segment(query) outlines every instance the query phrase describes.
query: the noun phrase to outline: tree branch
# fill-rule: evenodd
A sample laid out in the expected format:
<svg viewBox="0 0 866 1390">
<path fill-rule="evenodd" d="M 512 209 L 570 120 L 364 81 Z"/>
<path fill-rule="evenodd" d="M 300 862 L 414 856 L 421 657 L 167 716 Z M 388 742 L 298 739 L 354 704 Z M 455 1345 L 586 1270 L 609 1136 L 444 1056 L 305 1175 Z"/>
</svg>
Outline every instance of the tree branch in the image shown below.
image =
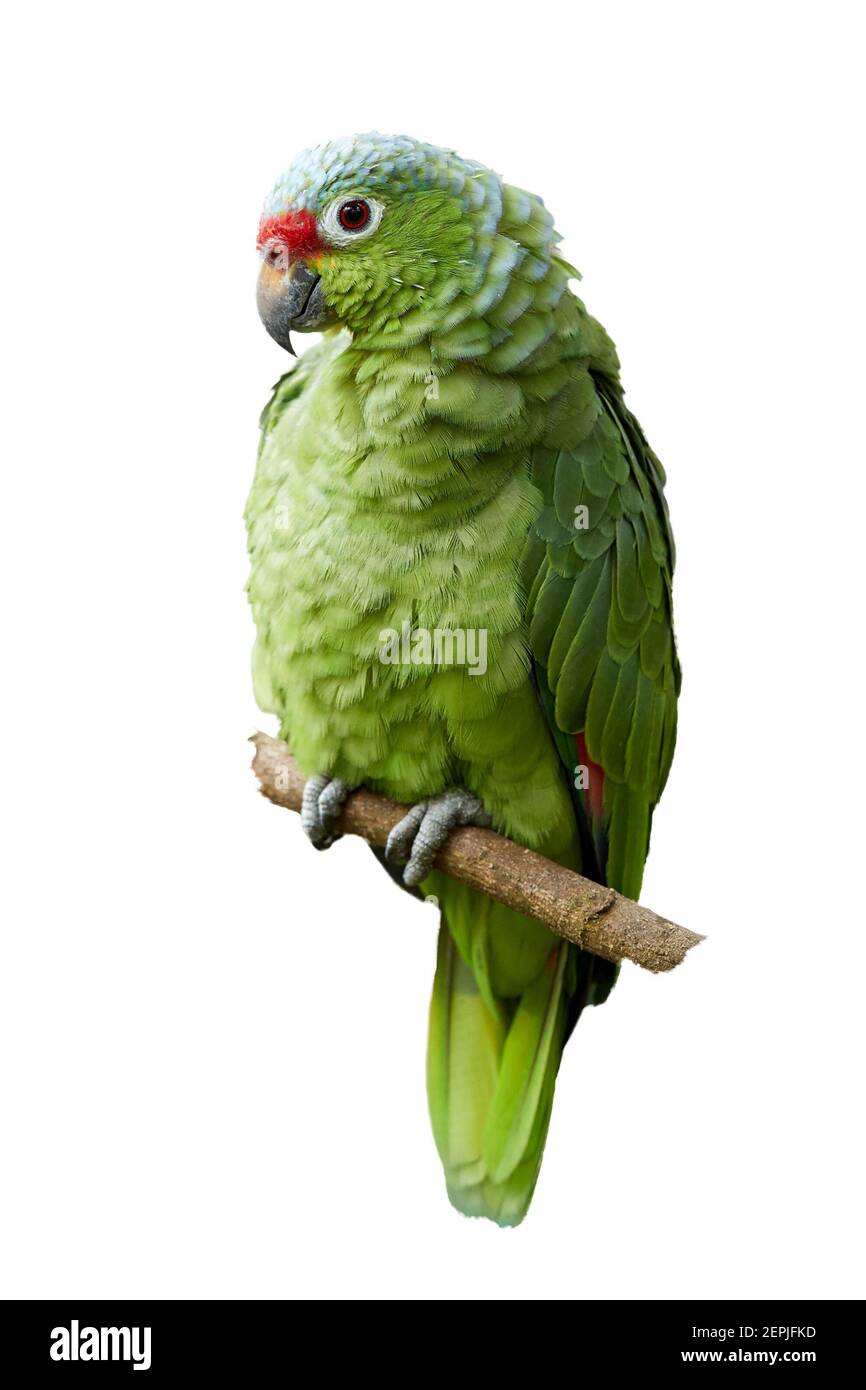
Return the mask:
<svg viewBox="0 0 866 1390">
<path fill-rule="evenodd" d="M 437 857 L 436 867 L 473 888 L 543 923 L 554 933 L 610 961 L 629 960 L 652 972 L 668 971 L 681 963 L 687 951 L 704 939 L 614 891 L 565 868 L 491 830 L 471 827 L 453 830 Z M 256 750 L 252 765 L 263 794 L 276 804 L 299 812 L 305 780 L 285 743 L 259 732 L 251 738 Z M 409 808 L 361 787 L 346 800 L 340 823 L 342 832 L 360 835 L 372 845 L 383 847 L 390 831 Z"/>
</svg>

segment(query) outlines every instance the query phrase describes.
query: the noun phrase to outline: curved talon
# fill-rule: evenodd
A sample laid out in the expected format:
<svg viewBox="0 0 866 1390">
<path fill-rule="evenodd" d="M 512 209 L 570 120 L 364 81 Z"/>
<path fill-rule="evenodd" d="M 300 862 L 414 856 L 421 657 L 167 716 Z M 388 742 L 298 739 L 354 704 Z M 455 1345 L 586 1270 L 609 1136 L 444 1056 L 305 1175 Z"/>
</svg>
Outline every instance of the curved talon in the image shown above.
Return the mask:
<svg viewBox="0 0 866 1390">
<path fill-rule="evenodd" d="M 301 824 L 312 844 L 318 849 L 325 850 L 340 836 L 337 828 L 343 805 L 349 794 L 354 790 L 354 786 L 340 779 L 321 774 L 308 779 L 304 787 L 301 811 Z"/>
<path fill-rule="evenodd" d="M 453 828 L 466 825 L 489 826 L 492 820 L 479 797 L 461 787 L 455 787 L 429 799 L 416 803 L 407 814 L 390 832 L 385 849 L 385 857 L 391 864 L 408 856 L 408 861 L 403 872 L 403 880 L 407 887 L 414 887 L 431 872 L 437 854 Z"/>
<path fill-rule="evenodd" d="M 405 817 L 393 827 L 388 836 L 385 849 L 386 860 L 392 864 L 403 861 L 409 858 L 414 839 L 424 819 L 428 804 L 425 800 L 415 804 Z"/>
</svg>

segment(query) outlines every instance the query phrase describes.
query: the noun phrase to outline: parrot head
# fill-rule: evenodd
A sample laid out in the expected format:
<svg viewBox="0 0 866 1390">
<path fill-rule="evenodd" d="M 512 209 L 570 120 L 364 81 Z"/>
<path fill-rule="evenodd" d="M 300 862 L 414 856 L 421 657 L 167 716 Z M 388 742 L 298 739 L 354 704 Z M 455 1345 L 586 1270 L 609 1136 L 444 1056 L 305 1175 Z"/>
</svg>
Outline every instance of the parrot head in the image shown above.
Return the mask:
<svg viewBox="0 0 866 1390">
<path fill-rule="evenodd" d="M 401 336 L 443 318 L 449 304 L 481 283 L 502 208 L 503 187 L 497 174 L 454 153 L 404 137 L 373 133 L 334 141 L 301 154 L 277 183 L 266 202 L 259 227 L 258 246 L 262 259 L 257 292 L 258 311 L 271 337 L 292 353 L 291 331 L 320 330 L 335 324 L 347 326 L 355 337 Z"/>
</svg>

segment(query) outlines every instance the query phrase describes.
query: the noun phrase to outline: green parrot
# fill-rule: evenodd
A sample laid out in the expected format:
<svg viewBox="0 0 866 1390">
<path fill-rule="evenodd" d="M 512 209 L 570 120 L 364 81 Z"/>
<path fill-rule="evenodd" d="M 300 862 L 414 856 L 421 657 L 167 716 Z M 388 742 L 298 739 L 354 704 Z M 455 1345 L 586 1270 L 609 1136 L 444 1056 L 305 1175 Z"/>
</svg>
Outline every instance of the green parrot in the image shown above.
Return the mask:
<svg viewBox="0 0 866 1390">
<path fill-rule="evenodd" d="M 429 1026 L 427 1081 L 432 1126 L 452 1204 L 507 1227 L 523 1220 L 538 1178 L 562 1049 L 584 1006 L 605 1000 L 617 968 L 555 937 L 544 926 L 434 870 L 435 854 L 454 825 L 483 824 L 634 899 L 639 894 L 653 811 L 665 784 L 674 750 L 679 671 L 672 629 L 673 549 L 660 465 L 624 402 L 614 344 L 569 286 L 578 273 L 558 255 L 558 235 L 542 199 L 504 182 L 486 167 L 411 138 L 373 133 L 342 139 L 302 153 L 274 187 L 260 220 L 258 306 L 267 331 L 290 352 L 292 331 L 320 330 L 323 336 L 278 383 L 262 417 L 260 451 L 246 514 L 251 562 L 249 592 L 256 628 L 253 668 L 257 703 L 274 714 L 307 779 L 301 821 L 314 846 L 325 848 L 334 841 L 343 800 L 360 783 L 412 806 L 378 857 L 405 889 L 438 900 L 441 917 Z"/>
</svg>

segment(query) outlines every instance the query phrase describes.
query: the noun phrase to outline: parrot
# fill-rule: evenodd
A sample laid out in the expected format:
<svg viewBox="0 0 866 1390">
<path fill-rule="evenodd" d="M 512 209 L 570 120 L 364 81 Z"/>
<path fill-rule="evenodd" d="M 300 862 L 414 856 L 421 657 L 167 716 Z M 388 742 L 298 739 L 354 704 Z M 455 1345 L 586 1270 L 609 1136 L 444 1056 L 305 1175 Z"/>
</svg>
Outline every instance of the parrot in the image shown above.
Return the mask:
<svg viewBox="0 0 866 1390">
<path fill-rule="evenodd" d="M 607 999 L 619 967 L 556 936 L 539 922 L 436 869 L 437 853 L 455 826 L 481 825 L 635 900 L 639 895 L 652 822 L 673 759 L 680 678 L 672 615 L 673 544 L 661 465 L 624 400 L 616 347 L 574 291 L 580 274 L 559 254 L 560 237 L 544 201 L 453 150 L 374 131 L 331 141 L 297 156 L 266 198 L 258 229 L 257 310 L 270 337 L 293 355 L 292 332 L 321 334 L 278 382 L 261 417 L 257 464 L 245 514 L 249 555 L 248 593 L 254 621 L 253 686 L 258 707 L 275 716 L 304 776 L 302 828 L 318 850 L 334 844 L 345 799 L 361 784 L 409 807 L 376 857 L 403 890 L 439 904 L 438 944 L 428 1028 L 426 1079 L 431 1123 L 450 1201 L 459 1212 L 507 1227 L 521 1223 L 536 1188 L 563 1049 L 583 1009 Z"/>
</svg>

